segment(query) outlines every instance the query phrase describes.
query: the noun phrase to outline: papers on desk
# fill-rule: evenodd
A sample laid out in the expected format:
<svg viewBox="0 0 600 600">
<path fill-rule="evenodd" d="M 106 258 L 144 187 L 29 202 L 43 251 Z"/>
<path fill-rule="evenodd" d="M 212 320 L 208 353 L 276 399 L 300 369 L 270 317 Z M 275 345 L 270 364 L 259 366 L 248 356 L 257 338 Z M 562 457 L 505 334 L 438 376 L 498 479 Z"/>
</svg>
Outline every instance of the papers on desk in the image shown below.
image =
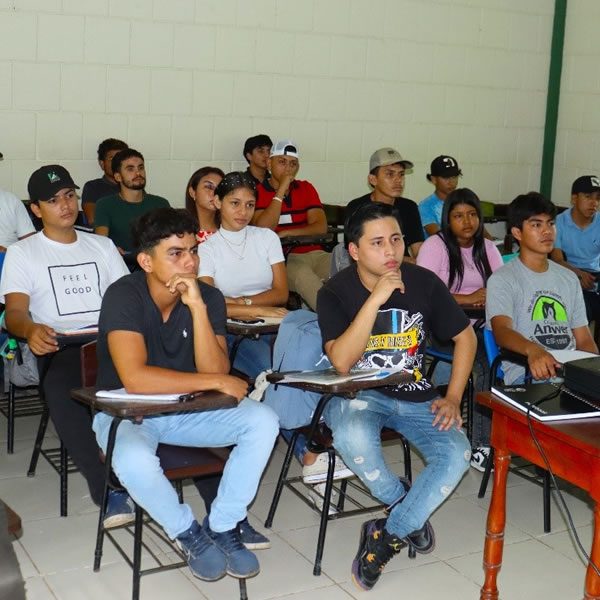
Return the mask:
<svg viewBox="0 0 600 600">
<path fill-rule="evenodd" d="M 278 383 L 296 383 L 337 384 L 352 381 L 367 381 L 383 379 L 401 371 L 402 370 L 396 370 L 375 368 L 373 369 L 365 369 L 344 374 L 340 374 L 333 369 L 303 371 L 286 373 Z"/>
<path fill-rule="evenodd" d="M 233 325 L 238 325 L 254 327 L 258 327 L 266 325 L 280 325 L 284 317 L 268 317 L 264 316 L 266 317 L 249 318 L 246 320 L 242 318 L 228 318 L 226 323 Z"/>
<path fill-rule="evenodd" d="M 96 392 L 96 397 L 105 401 L 124 402 L 151 403 L 177 403 L 183 400 L 181 394 L 128 394 L 124 388 L 112 390 L 101 390 Z"/>
<path fill-rule="evenodd" d="M 591 353 L 583 351 L 577 350 L 549 350 L 550 354 L 554 357 L 557 362 L 564 364 L 571 361 L 587 358 L 597 357 L 598 355 Z"/>
<path fill-rule="evenodd" d="M 98 333 L 98 329 L 97 325 L 93 325 L 95 326 L 91 326 L 78 329 L 69 329 L 63 330 L 59 329 L 55 329 L 56 333 L 61 336 L 71 336 L 75 337 L 78 336 L 93 335 Z"/>
</svg>

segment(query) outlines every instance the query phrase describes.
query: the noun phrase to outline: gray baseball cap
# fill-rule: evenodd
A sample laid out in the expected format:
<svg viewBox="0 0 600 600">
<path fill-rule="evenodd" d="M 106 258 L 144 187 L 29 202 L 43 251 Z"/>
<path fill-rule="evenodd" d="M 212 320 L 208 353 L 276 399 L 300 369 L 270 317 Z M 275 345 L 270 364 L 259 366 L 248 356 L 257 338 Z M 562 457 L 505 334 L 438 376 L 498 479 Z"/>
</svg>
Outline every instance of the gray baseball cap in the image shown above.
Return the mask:
<svg viewBox="0 0 600 600">
<path fill-rule="evenodd" d="M 398 151 L 390 147 L 386 147 L 377 150 L 371 155 L 369 163 L 369 172 L 372 172 L 375 168 L 400 163 L 407 169 L 411 169 L 415 166 L 411 161 L 404 159 Z"/>
</svg>

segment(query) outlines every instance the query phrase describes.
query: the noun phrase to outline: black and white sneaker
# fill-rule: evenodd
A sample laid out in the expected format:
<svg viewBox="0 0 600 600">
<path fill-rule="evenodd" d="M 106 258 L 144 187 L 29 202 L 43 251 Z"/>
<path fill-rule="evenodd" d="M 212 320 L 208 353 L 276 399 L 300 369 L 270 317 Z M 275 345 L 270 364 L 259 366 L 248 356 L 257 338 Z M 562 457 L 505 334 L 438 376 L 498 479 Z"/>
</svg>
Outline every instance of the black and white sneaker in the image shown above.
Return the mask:
<svg viewBox="0 0 600 600">
<path fill-rule="evenodd" d="M 490 456 L 490 447 L 486 446 L 479 447 L 473 448 L 472 453 L 470 464 L 471 467 L 481 472 L 485 472 L 487 467 Z"/>
</svg>

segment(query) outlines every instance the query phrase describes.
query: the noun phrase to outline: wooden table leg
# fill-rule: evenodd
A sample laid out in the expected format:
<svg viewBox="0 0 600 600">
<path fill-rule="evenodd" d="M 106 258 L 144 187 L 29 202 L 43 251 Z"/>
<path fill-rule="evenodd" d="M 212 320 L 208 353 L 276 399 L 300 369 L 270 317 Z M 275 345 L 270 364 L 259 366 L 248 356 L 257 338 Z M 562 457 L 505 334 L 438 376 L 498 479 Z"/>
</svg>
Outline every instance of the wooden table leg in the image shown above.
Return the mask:
<svg viewBox="0 0 600 600">
<path fill-rule="evenodd" d="M 498 600 L 499 596 L 497 585 L 497 576 L 502 564 L 502 558 L 506 517 L 506 483 L 511 457 L 507 451 L 502 449 L 495 449 L 494 464 L 494 485 L 488 515 L 483 559 L 484 581 L 480 594 L 480 600 Z"/>
<path fill-rule="evenodd" d="M 588 564 L 585 581 L 585 587 L 584 600 L 600 600 L 600 578 L 592 566 Z M 594 509 L 594 529 L 591 553 L 591 560 L 596 566 L 600 568 L 600 505 L 596 501 Z"/>
</svg>

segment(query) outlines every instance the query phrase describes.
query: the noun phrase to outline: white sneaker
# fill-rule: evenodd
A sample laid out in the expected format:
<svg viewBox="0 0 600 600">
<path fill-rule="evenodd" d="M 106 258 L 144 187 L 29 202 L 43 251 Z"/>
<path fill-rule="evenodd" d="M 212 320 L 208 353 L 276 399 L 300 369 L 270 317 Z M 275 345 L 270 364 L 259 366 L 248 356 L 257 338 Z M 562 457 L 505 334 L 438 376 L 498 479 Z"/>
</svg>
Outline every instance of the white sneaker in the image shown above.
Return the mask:
<svg viewBox="0 0 600 600">
<path fill-rule="evenodd" d="M 324 501 L 324 494 L 326 485 L 325 483 L 321 483 L 312 486 L 308 493 L 309 500 L 322 512 Z M 336 490 L 332 488 L 332 491 L 328 513 L 329 516 L 337 514 L 338 511 L 335 505 L 338 494 Z"/>
<path fill-rule="evenodd" d="M 481 472 L 485 472 L 489 460 L 490 452 L 490 447 L 477 447 L 472 450 L 472 454 L 470 463 L 471 467 Z"/>
<path fill-rule="evenodd" d="M 324 482 L 326 481 L 328 468 L 328 452 L 323 452 L 318 455 L 316 461 L 312 464 L 303 466 L 302 476 L 304 483 L 313 484 Z M 335 480 L 348 478 L 353 476 L 354 474 L 345 464 L 340 457 L 336 456 L 333 479 Z"/>
</svg>

